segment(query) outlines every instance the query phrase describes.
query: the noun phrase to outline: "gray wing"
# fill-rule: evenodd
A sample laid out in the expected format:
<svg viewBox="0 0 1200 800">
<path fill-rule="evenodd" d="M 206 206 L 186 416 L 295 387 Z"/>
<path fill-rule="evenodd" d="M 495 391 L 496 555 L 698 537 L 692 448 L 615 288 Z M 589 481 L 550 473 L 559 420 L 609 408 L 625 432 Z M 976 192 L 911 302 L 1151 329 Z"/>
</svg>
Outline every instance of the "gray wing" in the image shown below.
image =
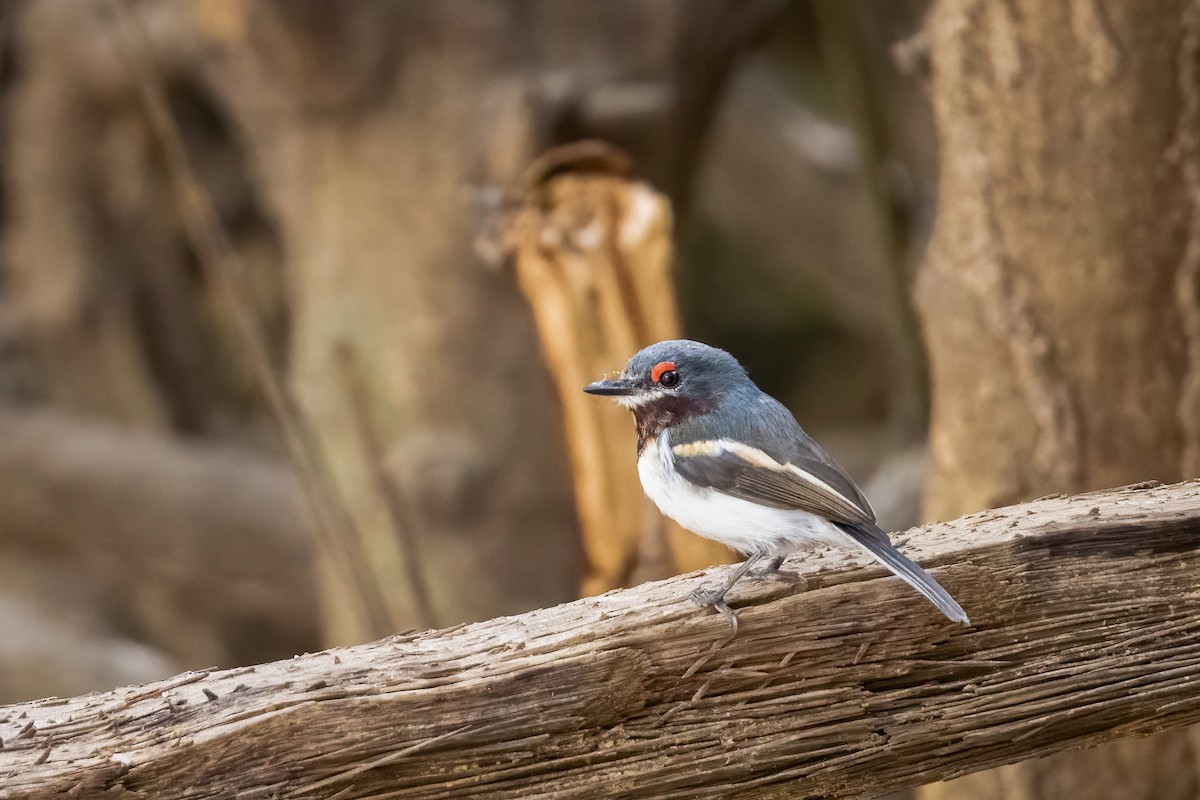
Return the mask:
<svg viewBox="0 0 1200 800">
<path fill-rule="evenodd" d="M 786 408 L 766 395 L 760 394 L 738 405 L 743 411 L 737 415 L 723 414 L 720 430 L 702 420 L 684 426 L 670 437 L 677 471 L 692 483 L 744 499 L 778 508 L 809 511 L 837 523 L 874 528 L 875 514 L 869 503 L 855 484 L 801 428 Z"/>
</svg>

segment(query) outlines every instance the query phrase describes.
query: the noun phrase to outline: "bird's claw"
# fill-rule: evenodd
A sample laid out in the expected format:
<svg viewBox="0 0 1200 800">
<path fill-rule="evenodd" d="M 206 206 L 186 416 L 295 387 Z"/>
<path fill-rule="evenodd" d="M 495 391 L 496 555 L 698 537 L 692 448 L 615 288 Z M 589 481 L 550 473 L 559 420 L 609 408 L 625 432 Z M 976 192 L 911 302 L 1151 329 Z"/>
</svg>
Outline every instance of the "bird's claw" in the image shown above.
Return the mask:
<svg viewBox="0 0 1200 800">
<path fill-rule="evenodd" d="M 691 592 L 690 599 L 699 605 L 713 608 L 721 613 L 729 620 L 732 630 L 731 636 L 736 634 L 738 629 L 738 616 L 725 601 L 725 590 L 721 588 L 715 588 L 700 587 Z"/>
<path fill-rule="evenodd" d="M 724 602 L 725 591 L 720 588 L 714 588 L 702 586 L 692 591 L 690 595 L 690 599 L 697 604 L 703 606 L 715 606 L 716 604 Z"/>
</svg>

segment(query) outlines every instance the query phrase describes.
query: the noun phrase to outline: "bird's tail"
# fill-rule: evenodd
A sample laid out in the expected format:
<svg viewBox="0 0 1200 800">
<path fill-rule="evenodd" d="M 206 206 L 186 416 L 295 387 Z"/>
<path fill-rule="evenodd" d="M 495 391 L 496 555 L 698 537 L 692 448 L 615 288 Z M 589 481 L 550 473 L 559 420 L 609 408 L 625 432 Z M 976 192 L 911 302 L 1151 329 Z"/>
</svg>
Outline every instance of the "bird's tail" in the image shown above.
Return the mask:
<svg viewBox="0 0 1200 800">
<path fill-rule="evenodd" d="M 969 620 L 964 610 L 936 580 L 917 564 L 898 551 L 890 542 L 886 534 L 878 528 L 870 529 L 846 525 L 841 528 L 861 547 L 886 566 L 936 606 L 945 616 L 953 621 L 969 624 Z"/>
</svg>

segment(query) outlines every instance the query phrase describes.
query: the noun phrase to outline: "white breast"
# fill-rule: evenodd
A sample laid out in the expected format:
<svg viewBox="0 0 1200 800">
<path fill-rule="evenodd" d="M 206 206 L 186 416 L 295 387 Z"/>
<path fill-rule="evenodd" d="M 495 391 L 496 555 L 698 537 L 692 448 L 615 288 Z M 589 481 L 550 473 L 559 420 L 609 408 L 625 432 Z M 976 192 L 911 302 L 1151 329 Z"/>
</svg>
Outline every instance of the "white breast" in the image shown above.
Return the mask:
<svg viewBox="0 0 1200 800">
<path fill-rule="evenodd" d="M 667 432 L 663 432 L 644 448 L 638 459 L 639 476 L 645 492 L 664 514 L 692 532 L 724 544 L 740 553 L 762 552 L 769 555 L 784 555 L 810 543 L 818 542 L 846 546 L 850 539 L 836 527 L 822 517 L 801 510 L 783 510 L 761 505 L 692 484 L 676 472 Z"/>
</svg>

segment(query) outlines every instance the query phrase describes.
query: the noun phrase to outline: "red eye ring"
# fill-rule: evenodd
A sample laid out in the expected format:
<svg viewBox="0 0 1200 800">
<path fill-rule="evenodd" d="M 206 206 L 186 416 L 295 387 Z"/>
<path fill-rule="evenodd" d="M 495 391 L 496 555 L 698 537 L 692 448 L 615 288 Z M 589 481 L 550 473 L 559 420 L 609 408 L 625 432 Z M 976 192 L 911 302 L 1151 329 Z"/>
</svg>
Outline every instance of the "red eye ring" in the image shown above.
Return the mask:
<svg viewBox="0 0 1200 800">
<path fill-rule="evenodd" d="M 659 383 L 664 373 L 676 371 L 677 367 L 675 363 L 671 361 L 664 361 L 654 365 L 650 373 L 651 381 L 655 383 Z"/>
</svg>

